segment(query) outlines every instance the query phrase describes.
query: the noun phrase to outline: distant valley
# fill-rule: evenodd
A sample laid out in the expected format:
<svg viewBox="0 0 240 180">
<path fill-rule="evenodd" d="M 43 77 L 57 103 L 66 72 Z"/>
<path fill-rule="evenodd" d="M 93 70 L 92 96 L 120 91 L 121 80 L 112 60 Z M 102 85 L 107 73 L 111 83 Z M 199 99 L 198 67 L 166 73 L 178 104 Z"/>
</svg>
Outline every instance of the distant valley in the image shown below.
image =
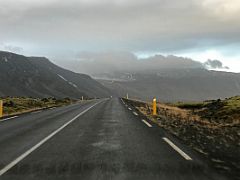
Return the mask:
<svg viewBox="0 0 240 180">
<path fill-rule="evenodd" d="M 205 63 L 198 62 L 191 59 L 174 56 L 166 56 L 157 55 L 149 58 L 139 59 L 131 53 L 124 52 L 122 53 L 83 53 L 78 56 L 79 60 L 72 61 L 65 64 L 60 62 L 61 65 L 78 72 L 83 72 L 89 74 L 96 79 L 103 85 L 112 91 L 115 96 L 126 96 L 127 92 L 130 97 L 145 100 L 150 100 L 154 97 L 156 97 L 163 101 L 197 101 L 202 100 L 223 98 L 238 95 L 240 94 L 240 73 L 223 72 L 227 68 L 222 65 L 220 61 L 216 60 L 209 60 Z M 206 68 L 211 68 L 211 66 L 223 71 L 217 71 L 209 70 Z"/>
</svg>

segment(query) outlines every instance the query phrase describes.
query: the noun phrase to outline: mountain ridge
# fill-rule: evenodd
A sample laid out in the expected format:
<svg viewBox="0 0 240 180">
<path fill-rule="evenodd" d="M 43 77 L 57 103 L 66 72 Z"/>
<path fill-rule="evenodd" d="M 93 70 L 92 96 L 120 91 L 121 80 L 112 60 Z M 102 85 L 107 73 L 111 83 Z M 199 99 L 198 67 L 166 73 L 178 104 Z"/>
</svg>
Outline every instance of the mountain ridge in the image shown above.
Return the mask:
<svg viewBox="0 0 240 180">
<path fill-rule="evenodd" d="M 51 61 L 44 57 L 28 57 L 21 55 L 9 52 L 4 51 L 0 51 L 0 96 L 21 96 L 44 97 L 57 97 L 61 98 L 63 97 L 80 98 L 81 96 L 88 97 L 105 97 L 109 95 L 109 90 L 93 79 L 87 75 L 73 72 L 60 67 L 52 63 Z"/>
<path fill-rule="evenodd" d="M 125 53 L 114 53 L 107 52 L 109 53 L 83 53 L 78 56 L 79 61 L 72 62 L 65 66 L 72 66 L 75 71 L 84 72 L 89 74 L 100 82 L 118 96 L 124 96 L 128 93 L 130 97 L 145 100 L 151 100 L 151 98 L 156 97 L 164 101 L 197 101 L 202 100 L 223 98 L 238 95 L 240 94 L 240 73 L 234 73 L 219 71 L 208 70 L 206 65 L 210 68 L 216 67 L 220 70 L 225 67 L 219 60 L 208 60 L 207 63 L 203 63 L 187 58 L 179 57 L 171 55 L 167 56 L 157 55 L 147 58 L 139 58 L 133 54 L 124 52 Z"/>
</svg>

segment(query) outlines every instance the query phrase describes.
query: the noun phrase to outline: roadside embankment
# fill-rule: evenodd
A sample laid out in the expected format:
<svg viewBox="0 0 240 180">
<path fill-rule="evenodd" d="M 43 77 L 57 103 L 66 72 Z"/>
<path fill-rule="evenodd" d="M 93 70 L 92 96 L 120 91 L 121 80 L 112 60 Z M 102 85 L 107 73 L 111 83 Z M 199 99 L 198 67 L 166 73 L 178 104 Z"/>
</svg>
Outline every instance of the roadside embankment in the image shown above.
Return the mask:
<svg viewBox="0 0 240 180">
<path fill-rule="evenodd" d="M 135 107 L 136 109 L 158 125 L 177 137 L 183 142 L 199 153 L 201 153 L 209 162 L 212 166 L 220 172 L 225 173 L 229 176 L 233 177 L 233 179 L 238 179 L 240 170 L 240 97 L 236 96 L 228 99 L 193 103 L 188 103 L 180 102 L 173 104 L 168 104 L 158 103 L 157 106 L 158 116 L 152 116 L 152 104 L 148 102 L 138 101 L 139 100 L 124 99 L 125 102 Z"/>
<path fill-rule="evenodd" d="M 17 97 L 8 97 L 6 98 L 1 98 L 2 101 L 3 99 L 3 116 L 10 116 L 25 113 L 39 110 L 53 107 L 57 107 L 71 104 L 76 102 L 78 101 L 67 98 L 61 99 L 49 98 L 45 98 L 41 99 L 37 98 Z"/>
</svg>

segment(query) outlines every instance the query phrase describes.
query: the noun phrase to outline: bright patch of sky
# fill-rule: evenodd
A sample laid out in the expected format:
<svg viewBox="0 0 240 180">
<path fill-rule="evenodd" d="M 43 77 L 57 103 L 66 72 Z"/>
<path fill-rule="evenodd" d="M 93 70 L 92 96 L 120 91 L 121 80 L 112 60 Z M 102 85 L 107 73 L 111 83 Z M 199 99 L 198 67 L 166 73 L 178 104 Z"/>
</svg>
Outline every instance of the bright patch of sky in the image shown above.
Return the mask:
<svg viewBox="0 0 240 180">
<path fill-rule="evenodd" d="M 173 54 L 177 56 L 182 57 L 190 58 L 196 61 L 202 62 L 203 63 L 210 59 L 211 60 L 218 60 L 222 62 L 224 67 L 225 66 L 229 68 L 230 69 L 218 69 L 222 71 L 235 72 L 240 73 L 240 56 L 239 54 L 229 55 L 225 55 L 222 52 L 215 49 L 209 49 L 211 50 L 206 50 L 197 52 L 193 52 L 177 53 L 168 53 L 144 52 L 138 52 L 134 54 L 140 59 L 142 59 L 150 57 L 157 55 L 157 54 L 166 56 L 171 55 Z"/>
</svg>

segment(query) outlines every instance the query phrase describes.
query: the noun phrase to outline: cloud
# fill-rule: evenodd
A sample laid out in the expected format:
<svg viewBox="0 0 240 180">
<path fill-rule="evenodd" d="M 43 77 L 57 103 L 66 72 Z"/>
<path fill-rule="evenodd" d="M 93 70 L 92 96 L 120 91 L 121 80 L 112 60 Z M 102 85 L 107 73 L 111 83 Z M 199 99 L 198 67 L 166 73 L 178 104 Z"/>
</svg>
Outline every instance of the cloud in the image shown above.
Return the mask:
<svg viewBox="0 0 240 180">
<path fill-rule="evenodd" d="M 155 55 L 151 57 L 145 58 L 139 58 L 135 55 L 129 52 L 121 52 L 107 51 L 109 52 L 95 53 L 89 52 L 85 52 L 77 54 L 76 59 L 67 62 L 63 60 L 56 62 L 60 65 L 72 70 L 76 72 L 84 73 L 94 75 L 94 76 L 99 74 L 110 73 L 122 72 L 131 73 L 142 71 L 144 72 L 159 71 L 163 69 L 187 69 L 204 68 L 203 64 L 199 62 L 191 60 L 191 59 L 174 56 L 169 56 Z"/>
<path fill-rule="evenodd" d="M 234 18 L 235 15 L 239 15 L 240 7 L 240 1 L 238 0 L 230 0 L 232 1 L 226 0 L 203 0 L 202 3 L 203 7 L 207 9 L 210 12 L 218 17 L 225 19 Z"/>
<path fill-rule="evenodd" d="M 239 54 L 238 50 L 240 47 L 240 25 L 239 21 L 240 15 L 239 4 L 239 0 L 180 0 L 100 0 L 70 0 L 66 1 L 56 0 L 0 0 L 0 39 L 6 44 L 13 42 L 12 46 L 23 45 L 24 53 L 57 56 L 65 56 L 66 60 L 74 57 L 75 52 L 84 51 L 89 51 L 98 52 L 111 50 L 137 52 L 156 52 L 172 54 L 179 54 L 179 52 L 190 52 L 210 49 L 213 47 L 216 49 L 237 43 L 235 52 Z"/>
<path fill-rule="evenodd" d="M 16 3 L 11 3 L 11 1 L 0 1 L 1 13 L 0 19 L 1 33 L 0 37 L 6 40 L 10 39 L 29 42 L 33 41 L 37 43 L 41 46 L 45 44 L 50 44 L 49 46 L 61 43 L 73 47 L 79 46 L 82 50 L 101 49 L 99 50 L 113 48 L 118 49 L 136 51 L 153 50 L 160 51 L 179 50 L 198 46 L 223 44 L 227 41 L 235 42 L 239 41 L 239 29 L 240 25 L 237 20 L 227 21 L 223 22 L 220 20 L 211 16 L 215 8 L 206 8 L 207 4 L 215 5 L 209 1 L 202 3 L 198 3 L 194 0 L 134 0 L 130 1 L 122 0 L 105 0 L 101 1 L 91 0 L 71 0 L 67 1 L 51 0 L 38 1 L 21 0 Z M 225 1 L 221 1 L 217 4 L 226 4 Z M 240 14 L 236 12 L 236 17 Z M 228 13 L 222 13 L 223 16 Z"/>
<path fill-rule="evenodd" d="M 17 53 L 21 53 L 23 50 L 23 48 L 16 46 L 9 45 L 5 45 L 4 48 L 4 50 Z"/>
<path fill-rule="evenodd" d="M 0 50 L 8 51 L 16 53 L 20 53 L 23 52 L 23 48 L 18 46 L 10 45 L 12 44 L 7 44 L 0 42 Z"/>
<path fill-rule="evenodd" d="M 207 60 L 204 64 L 206 68 L 211 69 L 229 69 L 229 67 L 225 66 L 223 66 L 222 62 L 218 60 L 209 60 L 211 59 Z"/>
</svg>

